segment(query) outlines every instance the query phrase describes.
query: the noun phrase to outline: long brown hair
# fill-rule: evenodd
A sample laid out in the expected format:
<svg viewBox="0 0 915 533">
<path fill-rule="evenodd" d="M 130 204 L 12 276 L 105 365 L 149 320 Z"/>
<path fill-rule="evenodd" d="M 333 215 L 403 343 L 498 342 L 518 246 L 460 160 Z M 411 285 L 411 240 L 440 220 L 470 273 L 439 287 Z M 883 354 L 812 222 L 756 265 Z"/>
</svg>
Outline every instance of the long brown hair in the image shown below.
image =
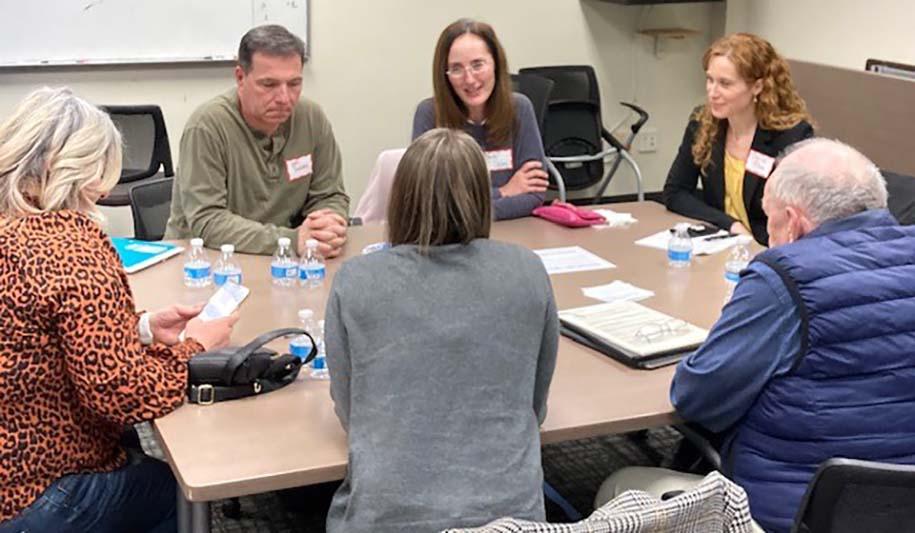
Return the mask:
<svg viewBox="0 0 915 533">
<path fill-rule="evenodd" d="M 460 243 L 466 244 L 477 238 L 489 238 L 491 222 L 490 177 L 482 151 L 472 137 L 462 131 L 448 128 L 435 128 L 418 137 L 406 151 L 396 170 L 391 189 L 388 210 L 387 237 L 392 245 L 407 244 L 417 245 L 422 253 L 427 253 L 430 246 Z"/>
<path fill-rule="evenodd" d="M 486 104 L 486 123 L 487 141 L 496 145 L 509 144 L 513 133 L 515 115 L 512 98 L 512 91 L 506 56 L 504 51 L 493 29 L 489 24 L 469 19 L 459 19 L 444 29 L 439 38 L 436 46 L 433 63 L 433 81 L 435 109 L 435 126 L 460 129 L 466 124 L 468 110 L 455 92 L 447 77 L 448 58 L 452 44 L 459 37 L 466 34 L 472 34 L 479 37 L 485 42 L 494 61 L 494 70 L 495 82 L 493 91 Z"/>
<path fill-rule="evenodd" d="M 703 69 L 707 71 L 711 58 L 721 56 L 728 58 L 735 66 L 740 77 L 748 84 L 753 84 L 758 80 L 762 80 L 762 89 L 755 102 L 755 113 L 758 123 L 762 128 L 772 130 L 786 130 L 803 121 L 813 124 L 805 103 L 794 87 L 788 64 L 769 42 L 758 36 L 747 33 L 733 33 L 718 39 L 706 50 L 702 61 Z M 704 171 L 710 162 L 712 145 L 724 130 L 720 130 L 720 120 L 711 115 L 708 105 L 704 105 L 692 117 L 700 123 L 692 147 L 693 162 Z"/>
</svg>

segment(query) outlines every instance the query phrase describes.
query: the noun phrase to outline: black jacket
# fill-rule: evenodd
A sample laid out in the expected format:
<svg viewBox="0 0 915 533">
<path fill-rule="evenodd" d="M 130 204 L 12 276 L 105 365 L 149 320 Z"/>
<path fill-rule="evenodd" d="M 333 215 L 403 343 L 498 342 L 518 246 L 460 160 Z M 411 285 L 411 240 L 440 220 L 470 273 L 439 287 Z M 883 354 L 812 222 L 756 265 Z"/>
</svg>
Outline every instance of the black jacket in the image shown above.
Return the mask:
<svg viewBox="0 0 915 533">
<path fill-rule="evenodd" d="M 724 176 L 724 152 L 726 128 L 721 128 L 712 147 L 711 161 L 703 174 L 693 160 L 691 149 L 699 125 L 697 121 L 690 120 L 677 154 L 667 177 L 663 192 L 664 203 L 669 210 L 691 218 L 699 219 L 714 224 L 723 229 L 729 229 L 735 219 L 724 212 L 725 181 Z M 751 149 L 766 155 L 776 157 L 791 144 L 813 136 L 813 127 L 803 120 L 792 128 L 785 130 L 768 130 L 757 127 Z M 744 176 L 743 197 L 753 236 L 761 244 L 768 246 L 767 218 L 762 208 L 762 200 L 765 180 L 747 171 Z M 703 185 L 701 191 L 696 188 L 699 177 Z"/>
</svg>

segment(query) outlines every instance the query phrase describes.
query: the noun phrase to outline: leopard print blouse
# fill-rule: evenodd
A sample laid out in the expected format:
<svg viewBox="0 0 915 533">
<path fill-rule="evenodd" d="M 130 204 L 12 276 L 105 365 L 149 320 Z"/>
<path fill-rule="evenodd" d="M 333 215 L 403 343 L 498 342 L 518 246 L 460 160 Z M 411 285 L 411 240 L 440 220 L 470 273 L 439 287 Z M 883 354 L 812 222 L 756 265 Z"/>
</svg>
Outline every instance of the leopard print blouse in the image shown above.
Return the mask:
<svg viewBox="0 0 915 533">
<path fill-rule="evenodd" d="M 125 464 L 126 454 L 119 444 L 119 435 L 130 424 L 163 416 L 178 407 L 184 399 L 187 378 L 186 361 L 203 347 L 192 339 L 170 347 L 160 344 L 140 345 L 132 293 L 115 249 L 96 223 L 83 214 L 67 210 L 13 219 L 0 219 L 0 522 L 12 518 L 32 503 L 52 482 L 68 473 L 112 471 Z"/>
</svg>

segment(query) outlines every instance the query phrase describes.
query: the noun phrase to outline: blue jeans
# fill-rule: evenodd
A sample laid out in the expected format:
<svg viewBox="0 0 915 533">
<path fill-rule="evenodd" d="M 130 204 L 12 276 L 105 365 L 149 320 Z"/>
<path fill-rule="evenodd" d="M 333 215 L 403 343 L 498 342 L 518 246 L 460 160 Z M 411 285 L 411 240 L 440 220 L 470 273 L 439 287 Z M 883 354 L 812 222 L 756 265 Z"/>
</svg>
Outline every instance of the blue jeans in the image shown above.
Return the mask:
<svg viewBox="0 0 915 533">
<path fill-rule="evenodd" d="M 128 448 L 128 462 L 124 467 L 109 473 L 94 473 L 66 475 L 56 481 L 31 505 L 14 518 L 0 524 L 0 533 L 81 533 L 85 532 L 102 533 L 138 532 L 171 533 L 177 531 L 175 480 L 167 464 Z"/>
</svg>

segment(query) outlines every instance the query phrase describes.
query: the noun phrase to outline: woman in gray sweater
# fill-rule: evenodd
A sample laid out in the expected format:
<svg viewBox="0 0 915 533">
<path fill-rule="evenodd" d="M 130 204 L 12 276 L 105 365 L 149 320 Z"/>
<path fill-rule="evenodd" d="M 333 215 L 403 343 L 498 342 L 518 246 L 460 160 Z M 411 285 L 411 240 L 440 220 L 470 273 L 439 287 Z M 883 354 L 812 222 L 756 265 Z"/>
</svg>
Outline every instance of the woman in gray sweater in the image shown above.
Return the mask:
<svg viewBox="0 0 915 533">
<path fill-rule="evenodd" d="M 348 260 L 336 274 L 326 311 L 326 349 L 336 413 L 349 437 L 349 470 L 334 498 L 327 521 L 328 533 L 436 532 L 449 527 L 477 526 L 504 515 L 539 521 L 544 519 L 539 427 L 546 414 L 546 398 L 557 354 L 558 322 L 550 280 L 537 256 L 523 247 L 488 240 L 492 216 L 488 173 L 483 155 L 472 137 L 458 130 L 434 129 L 420 136 L 406 152 L 395 174 L 388 213 L 388 236 L 393 248 Z"/>
</svg>

